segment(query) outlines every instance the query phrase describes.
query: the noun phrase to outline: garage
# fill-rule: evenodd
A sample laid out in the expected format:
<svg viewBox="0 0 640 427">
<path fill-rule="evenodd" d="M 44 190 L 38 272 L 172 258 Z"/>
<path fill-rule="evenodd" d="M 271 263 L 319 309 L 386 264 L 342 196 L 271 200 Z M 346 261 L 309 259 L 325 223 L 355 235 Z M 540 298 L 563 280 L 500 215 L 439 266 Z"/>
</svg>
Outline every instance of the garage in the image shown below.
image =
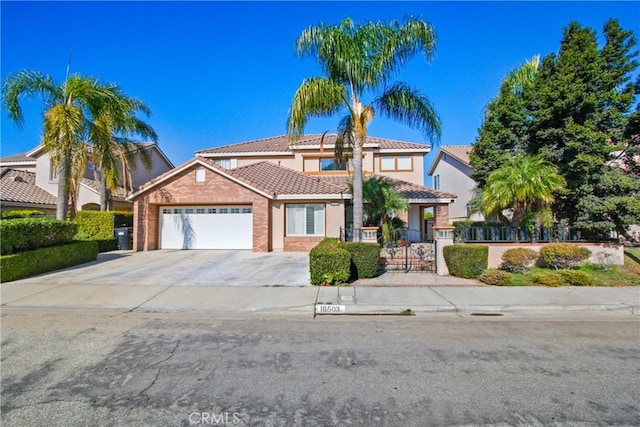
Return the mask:
<svg viewBox="0 0 640 427">
<path fill-rule="evenodd" d="M 253 218 L 251 205 L 232 205 L 230 206 L 169 206 L 161 207 L 160 224 L 160 249 L 253 249 Z"/>
</svg>

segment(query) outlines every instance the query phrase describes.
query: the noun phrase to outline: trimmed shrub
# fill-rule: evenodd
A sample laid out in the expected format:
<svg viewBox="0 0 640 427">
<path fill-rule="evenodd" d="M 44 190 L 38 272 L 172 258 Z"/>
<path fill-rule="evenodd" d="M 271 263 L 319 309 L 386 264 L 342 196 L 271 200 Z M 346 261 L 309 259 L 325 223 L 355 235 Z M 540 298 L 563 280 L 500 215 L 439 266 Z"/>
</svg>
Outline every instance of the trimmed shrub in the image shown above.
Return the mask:
<svg viewBox="0 0 640 427">
<path fill-rule="evenodd" d="M 482 282 L 491 285 L 503 286 L 507 286 L 511 285 L 511 281 L 513 274 L 509 272 L 495 269 L 487 269 L 477 278 Z"/>
<path fill-rule="evenodd" d="M 111 239 L 90 239 L 85 241 L 92 241 L 97 243 L 98 245 L 98 249 L 100 253 L 113 251 L 118 249 L 118 241 L 115 237 Z"/>
<path fill-rule="evenodd" d="M 538 257 L 538 253 L 536 251 L 526 248 L 515 248 L 505 251 L 502 257 L 503 261 L 501 265 L 501 269 L 514 273 L 520 273 L 528 271 L 535 263 Z"/>
<path fill-rule="evenodd" d="M 6 255 L 71 242 L 77 231 L 78 226 L 74 223 L 66 221 L 60 221 L 50 218 L 28 218 L 16 219 L 8 221 L 0 221 L 0 255 Z"/>
<path fill-rule="evenodd" d="M 592 252 L 586 248 L 569 243 L 553 243 L 541 248 L 539 259 L 544 266 L 555 269 L 569 269 L 577 266 L 589 258 Z"/>
<path fill-rule="evenodd" d="M 312 285 L 319 285 L 326 281 L 333 283 L 347 282 L 350 277 L 351 259 L 351 255 L 347 250 L 332 242 L 321 242 L 309 252 L 310 277 Z"/>
<path fill-rule="evenodd" d="M 554 272 L 547 272 L 543 273 L 538 273 L 533 275 L 533 281 L 543 286 L 554 287 L 558 287 L 564 283 L 563 278 L 558 274 Z"/>
<path fill-rule="evenodd" d="M 0 219 L 13 219 L 24 218 L 43 217 L 47 215 L 43 212 L 38 210 L 13 210 L 9 211 L 4 211 L 0 212 Z"/>
<path fill-rule="evenodd" d="M 339 243 L 339 247 L 343 248 L 349 252 L 351 256 L 351 279 L 366 278 L 374 277 L 378 274 L 379 270 L 380 246 L 376 243 L 348 242 Z"/>
<path fill-rule="evenodd" d="M 98 254 L 98 246 L 96 242 L 90 241 L 76 242 L 69 244 L 39 249 L 0 257 L 0 281 L 6 282 L 23 278 L 92 261 L 96 259 Z"/>
<path fill-rule="evenodd" d="M 463 278 L 478 278 L 483 271 L 487 269 L 488 263 L 488 247 L 481 245 L 459 244 L 454 244 L 443 248 L 444 257 L 448 268 L 451 275 Z"/>
<path fill-rule="evenodd" d="M 592 286 L 596 284 L 590 275 L 582 271 L 570 270 L 560 270 L 559 273 L 566 285 L 575 286 Z"/>
<path fill-rule="evenodd" d="M 132 227 L 133 223 L 133 214 L 130 212 L 104 211 L 78 211 L 75 221 L 78 225 L 78 239 L 94 240 L 111 239 L 114 237 L 114 227 Z"/>
</svg>

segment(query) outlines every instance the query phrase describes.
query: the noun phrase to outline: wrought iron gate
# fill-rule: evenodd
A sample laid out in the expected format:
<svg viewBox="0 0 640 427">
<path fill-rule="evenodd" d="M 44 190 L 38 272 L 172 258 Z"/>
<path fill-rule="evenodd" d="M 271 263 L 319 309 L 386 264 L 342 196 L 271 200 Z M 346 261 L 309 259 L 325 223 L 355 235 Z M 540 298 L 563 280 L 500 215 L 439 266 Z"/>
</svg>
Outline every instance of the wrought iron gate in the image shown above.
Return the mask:
<svg viewBox="0 0 640 427">
<path fill-rule="evenodd" d="M 387 271 L 409 271 L 436 272 L 436 242 L 425 242 L 423 243 L 412 243 L 404 246 L 384 247 L 381 249 L 380 260 L 380 267 Z"/>
</svg>

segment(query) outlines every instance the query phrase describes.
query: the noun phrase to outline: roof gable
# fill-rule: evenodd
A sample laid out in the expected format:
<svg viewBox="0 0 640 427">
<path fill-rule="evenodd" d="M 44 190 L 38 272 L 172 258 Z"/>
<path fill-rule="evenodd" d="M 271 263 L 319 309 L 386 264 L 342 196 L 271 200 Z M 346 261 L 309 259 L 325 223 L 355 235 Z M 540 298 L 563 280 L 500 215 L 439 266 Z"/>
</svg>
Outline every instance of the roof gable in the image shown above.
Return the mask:
<svg viewBox="0 0 640 427">
<path fill-rule="evenodd" d="M 471 168 L 470 161 L 470 153 L 473 147 L 472 145 L 450 145 L 448 146 L 442 146 L 439 150 L 428 171 L 428 175 L 432 175 L 436 168 L 438 163 L 442 160 L 443 155 L 446 154 L 452 157 L 462 163 L 467 167 Z"/>
</svg>

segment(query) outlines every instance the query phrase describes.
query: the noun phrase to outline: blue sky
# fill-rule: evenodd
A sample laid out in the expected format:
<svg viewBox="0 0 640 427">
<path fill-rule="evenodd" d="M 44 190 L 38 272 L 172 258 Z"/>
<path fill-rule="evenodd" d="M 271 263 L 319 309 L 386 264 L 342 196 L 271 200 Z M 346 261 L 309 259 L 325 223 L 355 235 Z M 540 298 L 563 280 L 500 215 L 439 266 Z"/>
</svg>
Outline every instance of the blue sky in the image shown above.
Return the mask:
<svg viewBox="0 0 640 427">
<path fill-rule="evenodd" d="M 640 2 L 430 2 L 150 2 L 1 2 L 1 75 L 3 82 L 9 74 L 22 69 L 36 69 L 50 74 L 59 81 L 63 80 L 71 51 L 71 71 L 119 84 L 128 95 L 142 99 L 154 112 L 148 121 L 158 133 L 160 147 L 176 165 L 190 159 L 196 150 L 255 139 L 284 134 L 288 109 L 295 90 L 304 78 L 321 74 L 313 59 L 295 57 L 293 50 L 294 41 L 304 28 L 322 22 L 333 25 L 348 16 L 357 21 L 399 19 L 408 14 L 421 17 L 433 24 L 438 36 L 435 58 L 428 64 L 418 56 L 396 78 L 418 87 L 431 99 L 442 121 L 442 145 L 470 144 L 475 140 L 485 105 L 496 95 L 501 79 L 513 68 L 538 53 L 543 56 L 558 51 L 563 29 L 573 20 L 600 32 L 605 21 L 613 16 L 640 38 Z M 8 119 L 5 109 L 1 116 L 1 156 L 28 151 L 38 144 L 41 132 L 42 108 L 40 100 L 25 100 L 25 127 L 19 128 Z M 370 135 L 423 143 L 429 143 L 419 132 L 377 116 L 370 128 Z M 339 116 L 329 119 L 311 119 L 305 133 L 318 133 L 335 130 Z"/>
</svg>

